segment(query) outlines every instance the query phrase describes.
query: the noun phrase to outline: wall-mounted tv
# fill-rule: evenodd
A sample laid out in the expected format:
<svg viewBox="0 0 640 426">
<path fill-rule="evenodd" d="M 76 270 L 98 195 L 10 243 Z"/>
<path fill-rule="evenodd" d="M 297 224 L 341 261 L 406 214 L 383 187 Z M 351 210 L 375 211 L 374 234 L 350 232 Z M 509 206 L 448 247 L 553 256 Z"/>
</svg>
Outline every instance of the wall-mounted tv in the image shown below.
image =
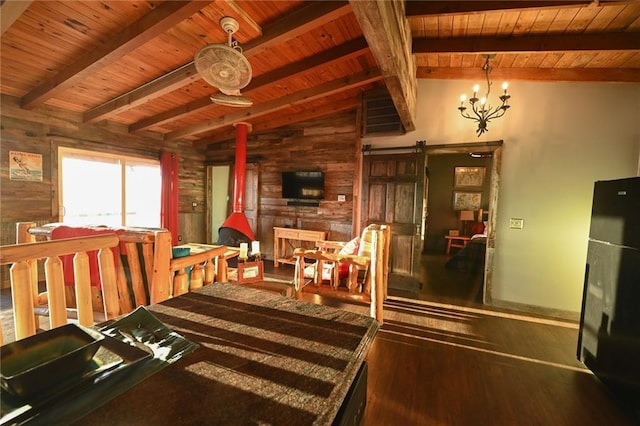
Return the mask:
<svg viewBox="0 0 640 426">
<path fill-rule="evenodd" d="M 324 199 L 324 173 L 321 171 L 315 171 L 305 170 L 303 171 L 292 171 L 282 172 L 282 198 L 288 199 L 311 200 L 320 200 Z"/>
</svg>

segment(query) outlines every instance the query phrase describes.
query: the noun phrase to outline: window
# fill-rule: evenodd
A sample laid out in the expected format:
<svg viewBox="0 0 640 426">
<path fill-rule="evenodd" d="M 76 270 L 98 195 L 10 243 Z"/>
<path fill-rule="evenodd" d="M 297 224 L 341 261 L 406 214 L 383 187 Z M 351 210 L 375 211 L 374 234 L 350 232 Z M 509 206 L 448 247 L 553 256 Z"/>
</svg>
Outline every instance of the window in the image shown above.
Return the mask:
<svg viewBox="0 0 640 426">
<path fill-rule="evenodd" d="M 114 154 L 107 154 L 59 147 L 60 217 L 62 221 L 82 225 L 131 226 L 160 227 L 161 174 L 159 161 Z"/>
</svg>

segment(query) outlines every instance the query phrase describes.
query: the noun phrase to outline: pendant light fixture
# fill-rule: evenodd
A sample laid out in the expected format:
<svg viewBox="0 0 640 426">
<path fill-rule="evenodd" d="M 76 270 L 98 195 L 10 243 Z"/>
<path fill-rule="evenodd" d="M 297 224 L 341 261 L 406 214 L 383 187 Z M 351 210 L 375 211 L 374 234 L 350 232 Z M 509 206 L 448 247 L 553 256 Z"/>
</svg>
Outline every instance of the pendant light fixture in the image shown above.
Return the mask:
<svg viewBox="0 0 640 426">
<path fill-rule="evenodd" d="M 505 81 L 502 86 L 503 94 L 499 97 L 501 104 L 493 109 L 489 103 L 489 97 L 491 86 L 491 82 L 489 76 L 491 69 L 490 64 L 490 60 L 496 56 L 492 54 L 488 54 L 483 57 L 485 57 L 485 62 L 482 68 L 485 74 L 487 85 L 487 90 L 484 97 L 478 99 L 478 92 L 481 88 L 477 83 L 473 89 L 473 96 L 467 100 L 473 113 L 467 112 L 467 108 L 464 104 L 467 99 L 466 95 L 462 95 L 460 99 L 461 103 L 458 109 L 463 117 L 469 119 L 476 121 L 478 125 L 476 132 L 478 137 L 488 130 L 486 125 L 492 120 L 502 117 L 511 106 L 507 104 L 510 97 L 507 91 L 508 85 Z"/>
</svg>

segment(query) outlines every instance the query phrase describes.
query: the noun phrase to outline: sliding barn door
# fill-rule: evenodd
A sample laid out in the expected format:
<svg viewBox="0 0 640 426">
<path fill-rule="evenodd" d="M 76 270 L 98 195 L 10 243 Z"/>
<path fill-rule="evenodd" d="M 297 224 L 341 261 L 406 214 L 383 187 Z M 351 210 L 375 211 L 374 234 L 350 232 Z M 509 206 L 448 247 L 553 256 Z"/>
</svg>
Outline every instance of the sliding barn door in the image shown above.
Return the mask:
<svg viewBox="0 0 640 426">
<path fill-rule="evenodd" d="M 365 155 L 363 163 L 362 222 L 365 226 L 372 223 L 387 223 L 391 224 L 390 273 L 413 276 L 418 278 L 420 257 L 422 250 L 422 237 L 424 194 L 424 182 L 425 160 L 423 151 L 413 153 L 403 154 Z"/>
</svg>

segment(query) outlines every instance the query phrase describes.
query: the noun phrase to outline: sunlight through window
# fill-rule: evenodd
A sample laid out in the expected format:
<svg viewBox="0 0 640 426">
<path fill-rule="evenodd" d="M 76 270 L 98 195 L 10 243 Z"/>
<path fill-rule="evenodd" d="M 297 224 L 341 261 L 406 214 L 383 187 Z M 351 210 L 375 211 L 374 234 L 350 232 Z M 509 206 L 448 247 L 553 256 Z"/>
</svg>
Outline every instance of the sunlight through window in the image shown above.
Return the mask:
<svg viewBox="0 0 640 426">
<path fill-rule="evenodd" d="M 159 164 L 155 165 L 147 164 L 132 164 L 128 161 L 125 175 L 126 187 L 126 225 L 133 226 L 160 227 L 160 201 L 161 176 Z"/>
<path fill-rule="evenodd" d="M 81 225 L 130 226 L 160 227 L 160 204 L 161 178 L 159 161 L 142 159 L 131 157 L 60 148 L 59 158 L 60 188 L 60 221 Z"/>
</svg>

